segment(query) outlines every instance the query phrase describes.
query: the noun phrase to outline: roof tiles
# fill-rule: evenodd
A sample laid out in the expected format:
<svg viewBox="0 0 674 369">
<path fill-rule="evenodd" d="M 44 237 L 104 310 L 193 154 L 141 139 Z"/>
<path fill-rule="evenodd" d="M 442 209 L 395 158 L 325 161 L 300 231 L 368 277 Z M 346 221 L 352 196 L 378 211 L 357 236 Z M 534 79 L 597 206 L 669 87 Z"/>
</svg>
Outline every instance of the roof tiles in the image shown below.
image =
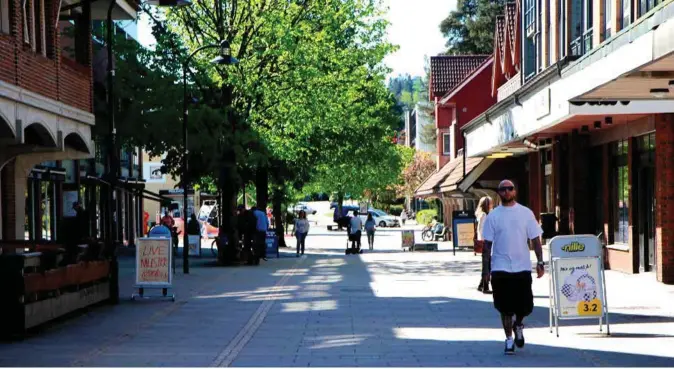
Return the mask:
<svg viewBox="0 0 674 369">
<path fill-rule="evenodd" d="M 431 57 L 431 93 L 435 96 L 441 97 L 446 93 L 454 88 L 483 63 L 490 55 L 453 55 L 451 56 L 437 56 Z"/>
</svg>

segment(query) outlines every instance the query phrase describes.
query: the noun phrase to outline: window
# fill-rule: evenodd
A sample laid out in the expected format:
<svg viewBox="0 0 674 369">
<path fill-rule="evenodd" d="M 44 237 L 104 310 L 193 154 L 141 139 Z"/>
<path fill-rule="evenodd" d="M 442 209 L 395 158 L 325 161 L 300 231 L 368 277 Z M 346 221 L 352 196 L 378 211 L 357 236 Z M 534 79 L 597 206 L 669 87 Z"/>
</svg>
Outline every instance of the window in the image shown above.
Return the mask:
<svg viewBox="0 0 674 369">
<path fill-rule="evenodd" d="M 46 31 L 47 27 L 45 19 L 45 0 L 23 0 L 23 19 L 24 43 L 31 45 L 33 51 L 46 56 Z"/>
<path fill-rule="evenodd" d="M 663 0 L 640 0 L 639 3 L 639 17 L 643 16 L 644 15 L 654 8 L 657 4 L 661 2 Z"/>
<path fill-rule="evenodd" d="M 592 48 L 593 24 L 593 0 L 572 0 L 571 9 L 572 7 L 570 35 L 570 44 L 571 54 L 575 56 L 581 56 L 589 52 Z"/>
<path fill-rule="evenodd" d="M 0 0 L 0 33 L 4 33 L 9 34 L 10 32 L 10 0 Z"/>
<path fill-rule="evenodd" d="M 566 20 L 567 8 L 567 1 L 563 0 L 557 0 L 557 10 L 558 8 L 557 16 L 557 20 L 559 40 L 559 55 L 558 59 L 560 60 L 567 56 L 568 38 L 567 40 L 566 26 L 567 18 Z"/>
<path fill-rule="evenodd" d="M 451 146 L 450 133 L 444 133 L 442 137 L 443 137 L 442 144 L 443 142 L 443 155 L 450 155 L 451 153 Z"/>
<path fill-rule="evenodd" d="M 621 29 L 623 29 L 627 27 L 631 24 L 631 1 L 633 0 L 621 0 L 621 19 L 622 17 Z"/>
<path fill-rule="evenodd" d="M 613 5 L 614 0 L 603 0 L 604 6 L 604 14 L 605 14 L 603 22 L 604 22 L 604 26 L 605 32 L 604 39 L 609 39 L 612 34 L 612 21 L 614 17 L 613 14 Z"/>
<path fill-rule="evenodd" d="M 630 208 L 629 199 L 629 187 L 628 154 L 628 140 L 622 140 L 612 144 L 613 167 L 611 171 L 612 181 L 612 212 L 614 243 L 624 244 L 628 243 L 629 212 Z"/>
</svg>

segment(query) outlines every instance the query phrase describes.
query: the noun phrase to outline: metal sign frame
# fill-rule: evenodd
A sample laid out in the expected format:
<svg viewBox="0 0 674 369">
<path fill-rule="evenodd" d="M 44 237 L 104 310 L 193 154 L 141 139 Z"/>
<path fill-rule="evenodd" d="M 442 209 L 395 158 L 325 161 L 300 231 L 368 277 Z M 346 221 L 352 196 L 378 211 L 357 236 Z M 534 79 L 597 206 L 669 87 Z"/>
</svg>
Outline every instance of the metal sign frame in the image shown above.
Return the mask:
<svg viewBox="0 0 674 369">
<path fill-rule="evenodd" d="M 414 230 L 402 230 L 401 233 L 401 240 L 402 248 L 404 251 L 406 247 L 407 248 L 411 251 L 413 250 L 415 245 L 415 241 Z M 406 235 L 410 238 L 411 238 L 411 245 L 406 245 L 405 243 L 405 239 Z M 411 232 L 411 237 L 408 236 Z"/>
<path fill-rule="evenodd" d="M 572 235 L 570 236 L 557 236 L 550 240 L 549 262 L 551 278 L 549 278 L 549 323 L 550 333 L 553 333 L 553 324 L 555 328 L 557 337 L 559 337 L 559 320 L 592 319 L 599 319 L 599 331 L 603 333 L 603 325 L 605 320 L 607 336 L 610 334 L 609 314 L 607 300 L 607 294 L 605 273 L 603 251 L 602 246 L 596 236 L 592 235 Z M 598 316 L 584 316 L 580 315 L 566 316 L 561 316 L 561 295 L 558 293 L 561 289 L 559 270 L 561 260 L 573 260 L 579 262 L 583 261 L 597 263 L 598 272 L 597 276 L 599 280 L 596 284 L 599 290 L 597 296 L 601 302 L 601 314 Z"/>
<path fill-rule="evenodd" d="M 459 234 L 458 229 L 460 224 L 470 224 L 473 229 L 473 239 L 475 236 L 475 223 L 476 219 L 474 214 L 468 212 L 464 210 L 465 211 L 454 211 L 452 219 L 452 237 L 453 255 L 456 255 L 456 251 L 457 247 L 463 248 L 468 247 L 474 247 L 472 240 L 470 245 L 457 246 L 459 239 Z"/>
<path fill-rule="evenodd" d="M 164 298 L 170 298 L 175 302 L 175 294 L 168 295 L 168 289 L 173 287 L 173 276 L 175 269 L 172 240 L 171 238 L 161 237 L 145 237 L 136 239 L 138 245 L 145 241 L 160 241 L 168 243 L 168 282 L 139 282 L 140 263 L 141 257 L 139 252 L 141 247 L 136 246 L 135 275 L 135 282 L 134 287 L 138 289 L 138 293 L 133 293 L 130 299 L 134 300 L 138 297 L 143 298 L 159 297 Z M 162 289 L 162 296 L 146 296 L 144 293 L 145 289 Z"/>
</svg>

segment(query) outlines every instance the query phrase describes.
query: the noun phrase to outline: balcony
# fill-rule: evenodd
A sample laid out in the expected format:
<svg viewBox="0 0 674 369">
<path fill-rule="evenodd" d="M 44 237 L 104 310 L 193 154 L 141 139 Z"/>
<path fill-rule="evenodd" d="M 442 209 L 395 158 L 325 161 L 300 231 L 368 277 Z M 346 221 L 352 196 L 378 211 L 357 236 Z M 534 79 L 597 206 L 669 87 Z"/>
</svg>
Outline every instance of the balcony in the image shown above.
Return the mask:
<svg viewBox="0 0 674 369">
<path fill-rule="evenodd" d="M 570 45 L 570 55 L 579 57 L 587 53 L 592 50 L 593 44 L 592 46 L 593 30 L 594 29 L 590 28 L 581 36 L 572 41 Z"/>
<path fill-rule="evenodd" d="M 520 73 L 518 73 L 501 86 L 498 88 L 497 97 L 497 101 L 501 101 L 505 99 L 511 95 L 515 92 L 520 88 L 522 84 L 521 82 Z"/>
</svg>

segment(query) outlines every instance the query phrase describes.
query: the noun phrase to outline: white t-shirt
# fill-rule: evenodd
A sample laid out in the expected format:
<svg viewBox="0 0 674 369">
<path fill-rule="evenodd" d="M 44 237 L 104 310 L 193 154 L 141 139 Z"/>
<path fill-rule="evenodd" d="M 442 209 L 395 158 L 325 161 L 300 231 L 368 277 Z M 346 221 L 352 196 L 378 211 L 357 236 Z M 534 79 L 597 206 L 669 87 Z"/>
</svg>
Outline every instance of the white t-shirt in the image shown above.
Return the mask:
<svg viewBox="0 0 674 369">
<path fill-rule="evenodd" d="M 359 216 L 352 216 L 350 220 L 350 234 L 354 234 L 362 229 L 363 223 Z"/>
<path fill-rule="evenodd" d="M 511 207 L 499 206 L 489 213 L 485 221 L 483 232 L 484 240 L 492 242 L 491 270 L 514 273 L 532 270 L 530 252 L 527 241 L 538 237 L 542 234 L 542 230 L 533 213 L 529 208 L 517 203 Z"/>
<path fill-rule="evenodd" d="M 477 240 L 480 241 L 484 240 L 483 234 L 485 221 L 487 214 L 483 213 L 481 213 L 480 217 L 477 222 Z"/>
</svg>

